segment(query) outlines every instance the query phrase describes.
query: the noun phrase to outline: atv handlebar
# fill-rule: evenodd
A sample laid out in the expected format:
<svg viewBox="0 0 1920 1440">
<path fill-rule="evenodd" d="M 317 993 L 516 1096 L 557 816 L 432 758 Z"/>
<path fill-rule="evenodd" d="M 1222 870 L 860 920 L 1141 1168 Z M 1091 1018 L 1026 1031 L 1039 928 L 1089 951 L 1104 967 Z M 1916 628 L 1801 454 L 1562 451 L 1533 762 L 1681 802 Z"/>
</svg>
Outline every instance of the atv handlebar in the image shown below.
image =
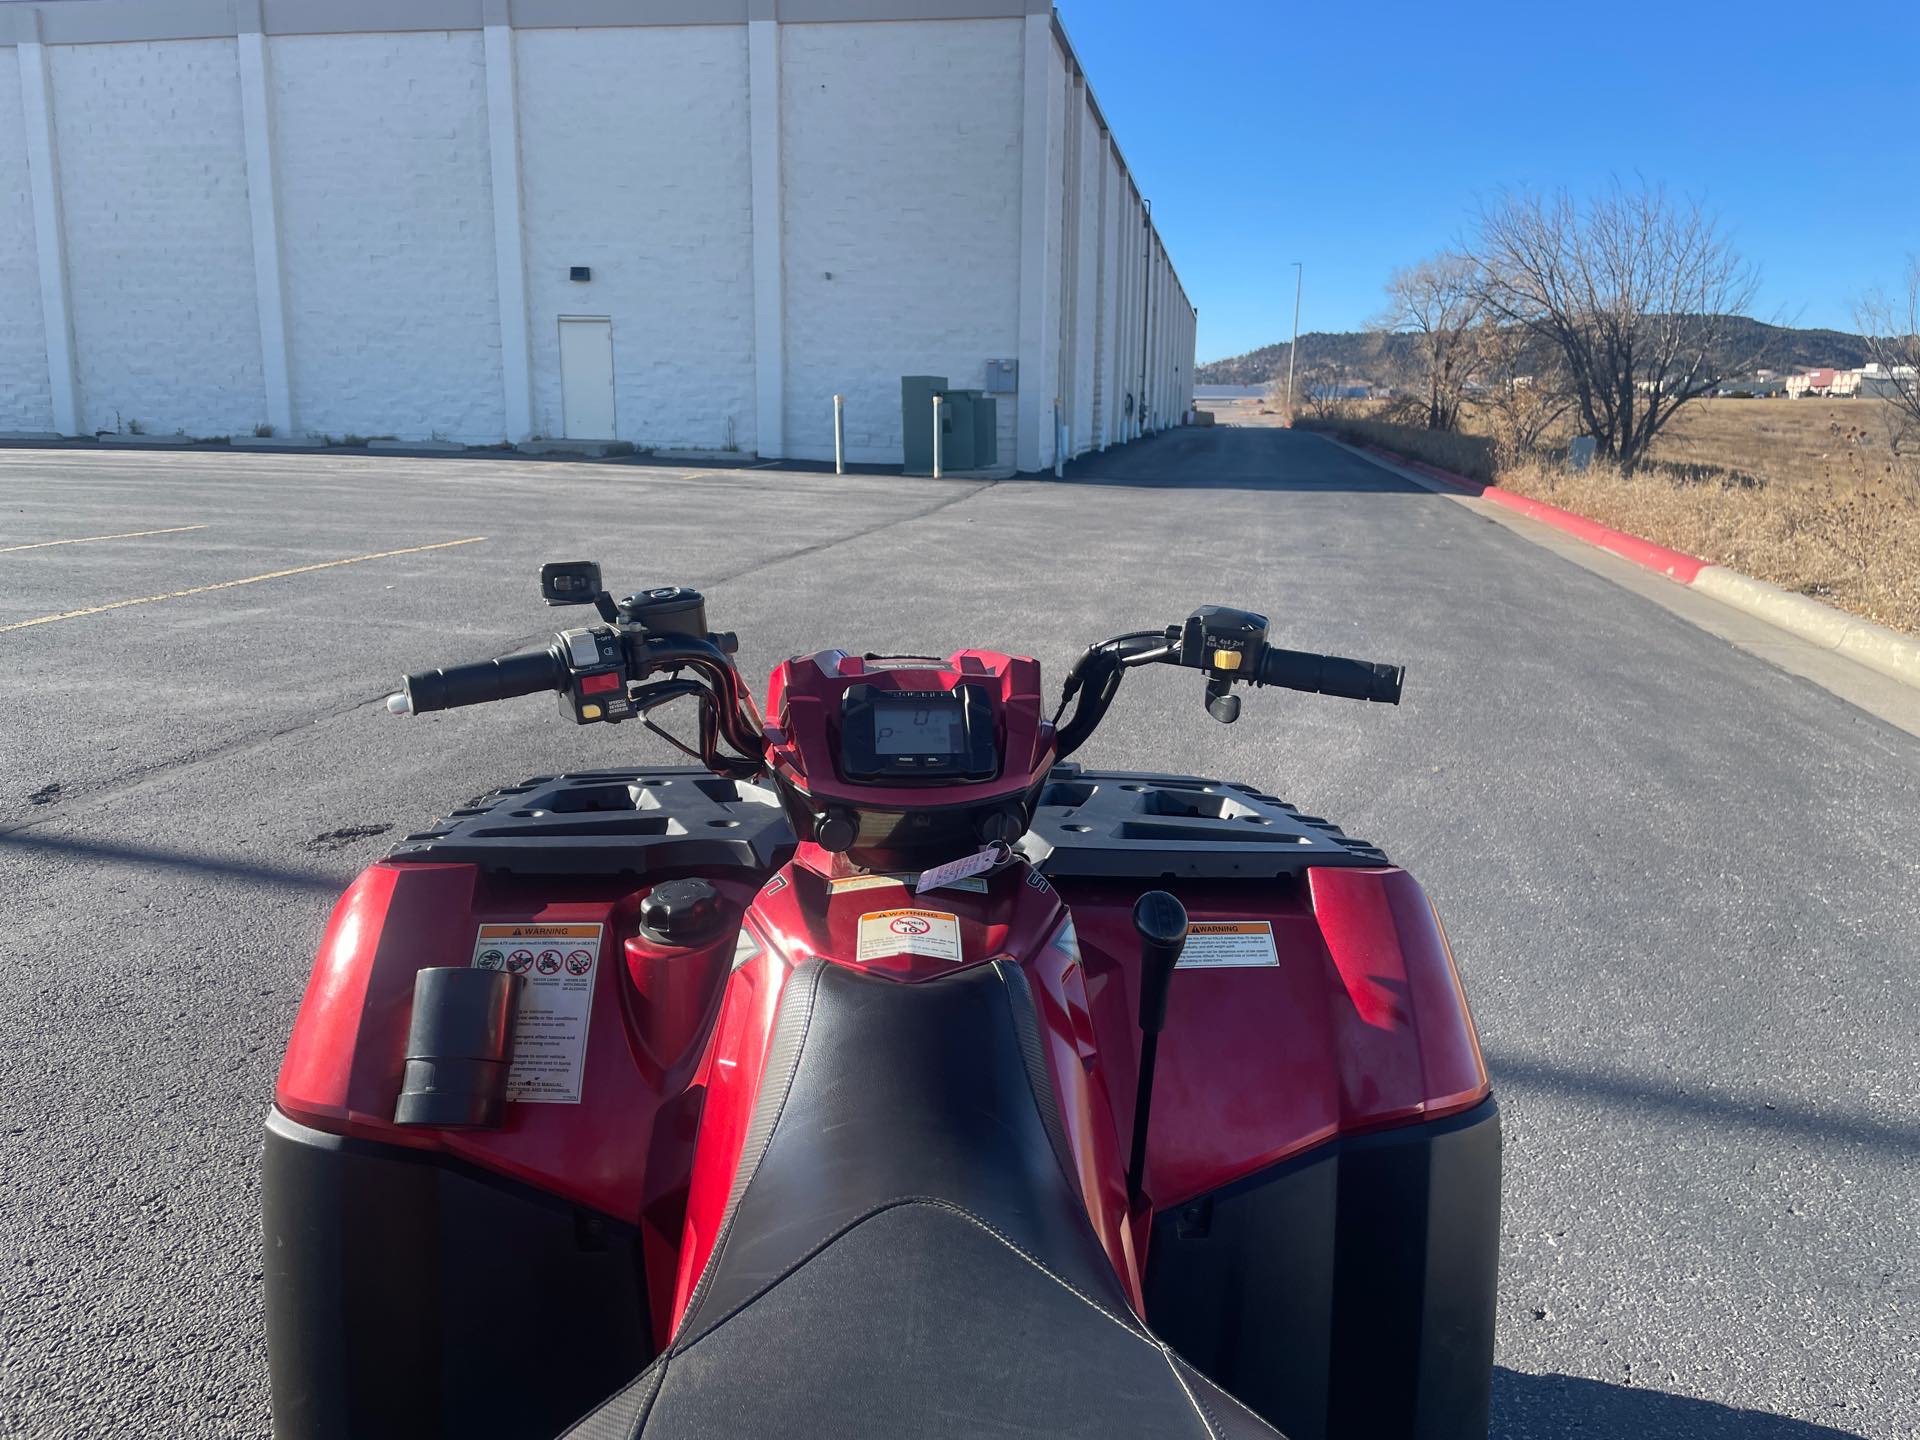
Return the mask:
<svg viewBox="0 0 1920 1440">
<path fill-rule="evenodd" d="M 1377 703 L 1398 704 L 1401 697 L 1404 667 L 1338 656 L 1317 654 L 1268 646 L 1258 666 L 1257 684 Z"/>
<path fill-rule="evenodd" d="M 703 597 L 684 587 L 655 588 L 615 602 L 600 586 L 599 566 L 587 561 L 544 566 L 541 591 L 550 605 L 592 605 L 603 624 L 561 631 L 547 647 L 487 661 L 410 673 L 387 707 L 397 714 L 433 712 L 550 691 L 560 693 L 562 711 L 578 723 L 635 719 L 723 776 L 760 774 L 768 745 L 762 721 L 731 659 L 737 644 L 731 635 L 708 633 Z M 1056 758 L 1064 759 L 1084 744 L 1111 707 L 1126 669 L 1163 663 L 1204 672 L 1207 712 L 1222 723 L 1234 723 L 1241 711 L 1235 684 L 1282 688 L 1383 704 L 1399 704 L 1405 671 L 1399 666 L 1280 648 L 1268 643 L 1268 618 L 1250 611 L 1206 604 L 1180 624 L 1126 634 L 1090 647 L 1070 672 L 1053 719 Z M 697 700 L 701 713 L 697 751 L 653 724 L 648 714 L 663 704 L 688 697 Z"/>
<path fill-rule="evenodd" d="M 512 655 L 494 660 L 410 673 L 404 679 L 404 712 L 425 713 L 559 690 L 567 683 L 569 668 L 554 646 L 542 650 Z"/>
<path fill-rule="evenodd" d="M 1402 699 L 1403 667 L 1344 657 L 1290 650 L 1268 644 L 1268 619 L 1252 612 L 1211 605 L 1200 607 L 1181 625 L 1123 635 L 1091 647 L 1069 673 L 1055 718 L 1057 755 L 1064 759 L 1086 742 L 1110 708 L 1126 670 L 1149 664 L 1168 664 L 1206 672 L 1206 709 L 1218 722 L 1231 724 L 1238 719 L 1241 701 L 1232 691 L 1236 682 L 1395 705 Z"/>
</svg>

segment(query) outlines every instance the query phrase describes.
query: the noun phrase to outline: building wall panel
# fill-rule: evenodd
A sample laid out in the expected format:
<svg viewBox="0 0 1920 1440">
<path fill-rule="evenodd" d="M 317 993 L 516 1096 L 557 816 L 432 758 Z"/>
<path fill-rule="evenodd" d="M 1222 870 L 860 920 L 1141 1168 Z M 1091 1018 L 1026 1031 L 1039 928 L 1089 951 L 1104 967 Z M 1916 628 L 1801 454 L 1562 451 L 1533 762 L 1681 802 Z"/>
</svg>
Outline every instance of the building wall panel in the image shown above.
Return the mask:
<svg viewBox="0 0 1920 1440">
<path fill-rule="evenodd" d="M 483 50 L 478 31 L 277 37 L 268 43 L 295 424 L 311 433 L 498 442 L 506 434 L 493 242 Z"/>
<path fill-rule="evenodd" d="M 738 26 L 526 31 L 516 37 L 536 433 L 563 434 L 556 320 L 564 313 L 611 317 L 619 437 L 652 446 L 755 450 L 752 230 L 746 28 Z M 590 283 L 568 280 L 573 264 L 591 267 Z"/>
<path fill-rule="evenodd" d="M 155 434 L 223 435 L 250 430 L 265 414 L 235 42 L 210 39 L 177 42 L 54 47 L 47 50 L 69 277 L 81 424 L 88 431 L 140 428 Z"/>
<path fill-rule="evenodd" d="M 49 384 L 29 177 L 20 74 L 13 49 L 0 49 L 0 431 L 48 432 L 54 425 Z"/>
<path fill-rule="evenodd" d="M 1018 20 L 782 25 L 784 254 L 788 455 L 800 458 L 832 458 L 832 394 L 845 394 L 848 459 L 899 463 L 902 446 L 899 381 L 902 374 L 945 374 L 956 388 L 983 388 L 987 359 L 1017 354 L 1022 30 Z M 1001 396 L 999 407 L 1002 461 L 1012 460 L 1014 397 Z"/>
<path fill-rule="evenodd" d="M 1100 171 L 1106 147 L 1095 116 L 1086 102 L 1084 88 L 1076 91 L 1078 106 L 1078 137 L 1077 194 L 1071 197 L 1079 216 L 1076 237 L 1078 257 L 1075 269 L 1074 346 L 1071 454 L 1079 455 L 1094 447 L 1095 391 L 1098 353 L 1100 184 Z"/>
</svg>

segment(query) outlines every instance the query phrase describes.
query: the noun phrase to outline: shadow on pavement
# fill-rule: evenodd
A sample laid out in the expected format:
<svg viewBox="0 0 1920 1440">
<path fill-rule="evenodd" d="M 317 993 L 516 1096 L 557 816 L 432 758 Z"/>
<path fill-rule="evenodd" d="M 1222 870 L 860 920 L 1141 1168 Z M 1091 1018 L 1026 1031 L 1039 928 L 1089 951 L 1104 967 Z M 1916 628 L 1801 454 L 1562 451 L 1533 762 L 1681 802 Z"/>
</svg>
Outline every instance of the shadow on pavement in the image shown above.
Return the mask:
<svg viewBox="0 0 1920 1440">
<path fill-rule="evenodd" d="M 1892 1125 L 1856 1114 L 1836 1113 L 1780 1104 L 1755 1091 L 1744 1098 L 1707 1096 L 1622 1075 L 1489 1052 L 1487 1062 L 1496 1094 L 1507 1088 L 1538 1090 L 1607 1105 L 1651 1109 L 1725 1126 L 1733 1123 L 1755 1130 L 1822 1141 L 1845 1141 L 1885 1152 L 1920 1155 L 1920 1129 Z"/>
<path fill-rule="evenodd" d="M 1536 1375 L 1495 1367 L 1489 1440 L 1550 1440 L 1577 1435 L 1582 1440 L 1863 1440 L 1856 1432 L 1657 1391 L 1556 1374 Z"/>
<path fill-rule="evenodd" d="M 0 858 L 10 853 L 41 856 L 49 859 L 168 871 L 181 871 L 213 879 L 263 884 L 279 888 L 336 896 L 347 884 L 340 874 L 302 870 L 270 864 L 222 859 L 154 847 L 114 844 L 17 832 L 0 835 Z"/>
</svg>

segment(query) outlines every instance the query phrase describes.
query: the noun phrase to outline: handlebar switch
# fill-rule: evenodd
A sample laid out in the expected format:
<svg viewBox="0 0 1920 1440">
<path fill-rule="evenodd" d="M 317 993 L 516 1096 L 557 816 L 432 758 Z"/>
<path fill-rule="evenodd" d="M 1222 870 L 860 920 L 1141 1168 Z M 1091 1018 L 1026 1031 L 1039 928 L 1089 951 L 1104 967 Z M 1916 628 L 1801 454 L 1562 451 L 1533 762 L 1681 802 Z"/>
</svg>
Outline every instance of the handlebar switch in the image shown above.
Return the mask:
<svg viewBox="0 0 1920 1440">
<path fill-rule="evenodd" d="M 607 625 L 562 631 L 557 640 L 568 665 L 568 682 L 560 692 L 561 713 L 581 725 L 605 721 L 615 723 L 632 717 L 635 713 L 628 691 L 623 642 L 617 632 Z"/>
<path fill-rule="evenodd" d="M 1180 663 L 1186 667 L 1209 670 L 1214 676 L 1229 679 L 1252 679 L 1267 643 L 1268 621 L 1264 615 L 1223 606 L 1209 605 L 1196 609 L 1185 622 L 1180 636 Z"/>
</svg>

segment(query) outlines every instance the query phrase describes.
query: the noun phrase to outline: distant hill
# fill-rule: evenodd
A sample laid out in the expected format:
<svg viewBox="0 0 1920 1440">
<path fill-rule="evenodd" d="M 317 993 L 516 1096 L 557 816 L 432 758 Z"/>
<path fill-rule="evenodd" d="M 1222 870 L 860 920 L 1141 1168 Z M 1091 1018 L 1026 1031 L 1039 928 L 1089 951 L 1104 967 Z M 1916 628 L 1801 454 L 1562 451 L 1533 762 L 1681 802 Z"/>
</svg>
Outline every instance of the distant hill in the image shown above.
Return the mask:
<svg viewBox="0 0 1920 1440">
<path fill-rule="evenodd" d="M 1735 322 L 1728 349 L 1737 358 L 1757 356 L 1751 368 L 1767 368 L 1785 373 L 1823 366 L 1846 369 L 1864 365 L 1869 360 L 1865 337 L 1833 330 L 1778 327 L 1743 317 Z M 1389 372 L 1404 368 L 1412 357 L 1412 337 L 1371 332 L 1315 333 L 1300 337 L 1300 363 L 1303 368 L 1334 371 L 1374 379 L 1374 371 Z M 1290 346 L 1283 341 L 1240 355 L 1197 366 L 1195 382 L 1205 385 L 1257 385 L 1285 377 Z"/>
</svg>

